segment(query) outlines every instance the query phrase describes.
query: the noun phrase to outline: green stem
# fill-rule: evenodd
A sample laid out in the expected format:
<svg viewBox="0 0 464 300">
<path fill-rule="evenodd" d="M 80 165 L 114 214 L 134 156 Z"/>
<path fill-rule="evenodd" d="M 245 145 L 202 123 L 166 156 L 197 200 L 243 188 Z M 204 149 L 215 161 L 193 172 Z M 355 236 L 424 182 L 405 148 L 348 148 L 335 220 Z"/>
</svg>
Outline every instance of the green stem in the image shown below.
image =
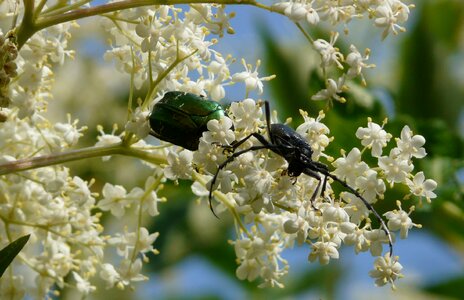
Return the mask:
<svg viewBox="0 0 464 300">
<path fill-rule="evenodd" d="M 151 85 L 150 89 L 152 90 L 148 91 L 147 96 L 144 101 L 142 105 L 142 108 L 144 108 L 148 105 L 149 101 L 153 99 L 156 91 L 156 88 L 161 81 L 168 76 L 169 73 L 178 65 L 183 61 L 194 55 L 199 50 L 196 50 L 184 57 L 179 57 L 179 54 L 177 54 L 175 61 L 166 69 L 160 74 L 158 75 L 156 80 L 152 83 L 150 83 Z"/>
<path fill-rule="evenodd" d="M 110 3 L 88 8 L 77 9 L 72 11 L 39 19 L 36 25 L 40 29 L 65 22 L 102 14 L 138 7 L 152 5 L 165 5 L 188 4 L 210 3 L 244 5 L 256 5 L 256 0 L 245 0 L 241 1 L 235 0 L 224 0 L 226 1 L 216 0 L 126 0 L 124 1 Z"/>
<path fill-rule="evenodd" d="M 22 159 L 6 163 L 0 164 L 0 175 L 3 175 L 28 170 L 79 160 L 83 159 L 113 155 L 124 155 L 138 158 L 157 165 L 166 164 L 167 162 L 163 156 L 150 153 L 146 151 L 131 147 L 124 146 L 121 142 L 117 144 L 100 147 L 89 147 L 60 153 L 56 153 L 37 157 Z"/>
<path fill-rule="evenodd" d="M 312 46 L 314 42 L 313 38 L 306 32 L 306 31 L 298 22 L 294 22 L 297 27 L 302 33 L 309 42 Z"/>
<path fill-rule="evenodd" d="M 22 19 L 22 21 L 17 31 L 17 35 L 18 49 L 22 48 L 21 47 L 37 30 L 34 25 L 34 0 L 24 0 L 24 15 Z"/>
<path fill-rule="evenodd" d="M 92 16 L 101 15 L 127 9 L 153 5 L 199 4 L 211 4 L 234 5 L 250 5 L 276 13 L 272 6 L 267 6 L 254 0 L 127 0 L 100 5 L 92 7 L 77 9 L 73 6 L 68 6 L 54 10 L 46 10 L 42 16 L 34 15 L 34 0 L 24 0 L 25 13 L 21 24 L 18 29 L 17 34 L 18 48 L 21 48 L 33 34 L 45 28 L 59 24 L 84 18 Z M 43 9 L 43 1 L 39 5 L 40 10 L 35 11 L 38 13 Z M 85 3 L 85 1 L 78 3 Z"/>
</svg>

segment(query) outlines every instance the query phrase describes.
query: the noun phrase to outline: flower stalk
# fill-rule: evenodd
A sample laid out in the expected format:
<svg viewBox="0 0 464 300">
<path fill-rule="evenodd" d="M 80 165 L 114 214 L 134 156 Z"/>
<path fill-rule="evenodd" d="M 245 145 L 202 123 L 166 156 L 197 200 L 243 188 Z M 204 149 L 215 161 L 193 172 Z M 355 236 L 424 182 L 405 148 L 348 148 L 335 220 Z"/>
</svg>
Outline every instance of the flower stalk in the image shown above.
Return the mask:
<svg viewBox="0 0 464 300">
<path fill-rule="evenodd" d="M 138 158 L 153 164 L 160 165 L 168 163 L 165 158 L 159 155 L 149 153 L 149 152 L 131 147 L 124 146 L 124 144 L 122 143 L 100 147 L 90 147 L 58 153 L 23 159 L 0 164 L 0 175 L 4 175 L 38 168 L 60 164 L 73 161 L 97 157 L 101 157 L 113 155 L 124 155 Z"/>
<path fill-rule="evenodd" d="M 271 8 L 261 4 L 259 4 L 254 0 L 245 0 L 241 1 L 233 0 L 222 0 L 218 1 L 214 0 L 129 0 L 104 4 L 93 7 L 83 8 L 67 11 L 63 8 L 53 13 L 49 13 L 44 16 L 38 16 L 34 14 L 34 1 L 30 0 L 25 0 L 25 15 L 17 33 L 18 39 L 18 48 L 21 48 L 30 37 L 35 33 L 43 29 L 59 24 L 88 17 L 110 13 L 127 9 L 151 5 L 165 5 L 188 4 L 206 4 L 210 3 L 236 5 L 251 5 L 270 10 L 271 12 Z"/>
</svg>

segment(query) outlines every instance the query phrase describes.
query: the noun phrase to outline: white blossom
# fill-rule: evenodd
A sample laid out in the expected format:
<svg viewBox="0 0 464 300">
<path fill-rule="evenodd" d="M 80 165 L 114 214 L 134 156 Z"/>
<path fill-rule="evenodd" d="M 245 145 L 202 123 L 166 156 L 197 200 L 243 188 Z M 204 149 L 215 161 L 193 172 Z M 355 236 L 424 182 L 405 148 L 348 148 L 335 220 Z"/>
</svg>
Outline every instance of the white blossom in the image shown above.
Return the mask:
<svg viewBox="0 0 464 300">
<path fill-rule="evenodd" d="M 401 159 L 393 149 L 392 150 L 389 156 L 384 156 L 380 157 L 378 162 L 380 168 L 385 172 L 386 180 L 392 184 L 395 183 L 405 182 L 405 180 L 408 175 L 413 169 L 415 167 L 406 160 Z"/>
<path fill-rule="evenodd" d="M 96 287 L 91 285 L 90 282 L 82 278 L 78 273 L 73 271 L 72 273 L 75 280 L 77 284 L 76 285 L 78 291 L 85 295 L 86 295 L 96 290 Z"/>
<path fill-rule="evenodd" d="M 407 125 L 402 128 L 401 134 L 401 139 L 396 139 L 398 150 L 398 156 L 404 159 L 410 159 L 411 157 L 422 158 L 426 156 L 426 150 L 422 147 L 425 143 L 425 138 L 420 135 L 413 135 L 413 133 Z"/>
<path fill-rule="evenodd" d="M 406 182 L 411 191 L 412 194 L 419 197 L 424 197 L 426 198 L 429 203 L 431 198 L 436 198 L 437 195 L 432 191 L 437 187 L 437 183 L 434 180 L 430 179 L 425 180 L 425 176 L 423 172 L 421 172 L 423 171 L 419 172 L 414 176 L 413 181 L 406 177 Z"/>
<path fill-rule="evenodd" d="M 127 193 L 124 187 L 119 185 L 114 186 L 108 183 L 106 183 L 103 188 L 102 193 L 104 198 L 98 202 L 98 207 L 104 211 L 111 211 L 112 214 L 117 217 L 123 217 L 125 210 L 132 202 L 127 198 Z"/>
<path fill-rule="evenodd" d="M 394 281 L 399 278 L 403 277 L 402 273 L 401 275 L 402 265 L 398 261 L 398 257 L 391 258 L 388 253 L 383 256 L 381 256 L 376 259 L 374 263 L 374 269 L 369 272 L 370 276 L 375 279 L 376 286 L 382 286 L 388 283 L 390 283 L 393 289 L 395 288 Z"/>
<path fill-rule="evenodd" d="M 242 63 L 245 69 L 245 71 L 237 73 L 232 76 L 232 82 L 244 82 L 246 87 L 246 92 L 247 96 L 250 91 L 257 90 L 259 95 L 263 93 L 263 81 L 268 81 L 274 78 L 276 76 L 274 75 L 259 78 L 258 69 L 261 63 L 260 59 L 257 61 L 255 69 L 252 72 L 252 66 L 246 63 L 244 59 L 242 59 Z"/>
<path fill-rule="evenodd" d="M 326 88 L 321 90 L 311 97 L 311 99 L 316 101 L 321 100 L 329 100 L 333 99 L 342 103 L 346 102 L 345 98 L 340 96 L 339 94 L 343 92 L 344 92 L 345 86 L 345 79 L 344 77 L 340 77 L 337 81 L 331 78 L 327 79 L 325 84 Z"/>
<path fill-rule="evenodd" d="M 368 166 L 365 162 L 361 161 L 361 153 L 358 148 L 353 148 L 347 155 L 343 154 L 343 157 L 339 158 L 333 162 L 335 168 L 334 174 L 341 179 L 346 181 L 349 185 L 354 185 L 356 179 L 366 171 L 368 170 Z"/>
<path fill-rule="evenodd" d="M 356 137 L 362 140 L 361 142 L 363 146 L 367 147 L 372 149 L 372 157 L 380 157 L 382 153 L 382 149 L 386 146 L 389 140 L 391 139 L 392 135 L 383 130 L 383 127 L 375 123 L 374 124 L 370 118 L 368 121 L 368 127 L 364 128 L 360 127 L 356 132 Z"/>
<path fill-rule="evenodd" d="M 331 242 L 316 242 L 316 243 L 312 245 L 312 251 L 309 256 L 308 259 L 312 262 L 318 259 L 321 265 L 325 265 L 329 263 L 330 259 L 338 259 L 339 257 L 339 253 L 336 247 L 337 246 L 335 243 Z"/>
<path fill-rule="evenodd" d="M 102 265 L 100 273 L 100 277 L 106 282 L 107 286 L 107 288 L 110 288 L 114 286 L 120 279 L 120 275 L 116 270 L 112 264 L 106 263 Z"/>
<path fill-rule="evenodd" d="M 164 174 L 167 178 L 175 180 L 176 178 L 183 179 L 189 179 L 193 171 L 192 163 L 193 157 L 193 153 L 188 150 L 183 150 L 179 153 L 173 151 L 169 151 L 167 158 L 169 165 L 164 168 Z"/>
<path fill-rule="evenodd" d="M 247 98 L 242 101 L 238 102 L 233 102 L 230 107 L 230 110 L 233 115 L 234 121 L 234 125 L 236 129 L 242 129 L 246 131 L 255 131 L 262 115 L 262 111 L 253 99 Z"/>
<path fill-rule="evenodd" d="M 227 117 L 223 117 L 218 120 L 214 119 L 209 121 L 207 125 L 208 131 L 203 133 L 203 138 L 206 142 L 211 143 L 215 142 L 221 145 L 230 145 L 235 139 L 234 133 L 231 129 L 233 124 L 231 119 Z"/>
<path fill-rule="evenodd" d="M 311 146 L 313 153 L 312 159 L 317 160 L 323 153 L 325 149 L 333 139 L 328 137 L 328 135 L 330 132 L 329 128 L 321 122 L 325 115 L 321 110 L 318 116 L 316 119 L 309 117 L 307 112 L 300 110 L 300 113 L 304 119 L 304 123 L 300 124 L 296 129 L 296 132 L 305 138 Z"/>
<path fill-rule="evenodd" d="M 360 76 L 363 84 L 366 84 L 362 71 L 366 68 L 372 68 L 376 66 L 372 64 L 367 64 L 366 62 L 369 58 L 370 50 L 366 49 L 364 56 L 360 53 L 354 45 L 350 45 L 350 53 L 346 57 L 346 62 L 350 67 L 346 73 L 349 78 L 354 78 Z"/>
<path fill-rule="evenodd" d="M 355 184 L 362 192 L 362 196 L 368 201 L 372 203 L 375 202 L 376 197 L 384 198 L 382 197 L 386 189 L 385 184 L 382 179 L 378 178 L 378 174 L 374 170 L 370 169 L 365 172 L 365 174 L 355 179 Z"/>
<path fill-rule="evenodd" d="M 334 65 L 343 70 L 343 65 L 340 63 L 344 61 L 343 55 L 338 48 L 334 47 L 334 45 L 339 36 L 338 33 L 332 33 L 331 38 L 329 43 L 325 40 L 321 39 L 316 40 L 313 44 L 316 51 L 318 51 L 321 56 L 321 67 L 325 68 Z"/>
<path fill-rule="evenodd" d="M 399 201 L 396 202 L 399 208 L 398 210 L 390 211 L 384 214 L 388 220 L 387 224 L 390 229 L 394 231 L 400 230 L 400 237 L 403 239 L 407 238 L 409 230 L 414 227 L 421 227 L 421 225 L 416 224 L 412 222 L 411 218 L 409 216 L 414 209 L 414 206 L 411 207 L 409 213 L 402 210 L 401 205 Z"/>
</svg>

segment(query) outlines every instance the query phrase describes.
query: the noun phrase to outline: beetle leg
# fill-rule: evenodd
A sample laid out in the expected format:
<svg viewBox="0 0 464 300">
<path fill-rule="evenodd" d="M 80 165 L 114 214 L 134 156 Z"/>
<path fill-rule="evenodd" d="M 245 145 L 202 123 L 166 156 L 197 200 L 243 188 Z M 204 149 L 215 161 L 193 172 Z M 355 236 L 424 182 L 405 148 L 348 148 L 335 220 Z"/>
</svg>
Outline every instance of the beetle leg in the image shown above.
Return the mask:
<svg viewBox="0 0 464 300">
<path fill-rule="evenodd" d="M 251 133 L 251 134 L 247 136 L 241 140 L 240 141 L 236 141 L 229 146 L 230 147 L 232 147 L 234 151 L 241 145 L 249 139 L 249 138 L 254 137 L 262 144 L 265 145 L 270 145 L 270 144 L 261 134 L 257 133 Z"/>
<path fill-rule="evenodd" d="M 311 206 L 314 210 L 319 211 L 320 211 L 316 206 L 315 208 L 314 201 L 315 201 L 318 194 L 319 189 L 321 185 L 321 176 L 316 172 L 315 172 L 308 168 L 307 168 L 303 170 L 303 173 L 317 180 L 318 182 L 316 188 L 313 193 L 310 199 Z"/>
<path fill-rule="evenodd" d="M 327 178 L 328 176 L 324 174 L 324 178 L 322 187 L 321 191 L 321 195 L 323 195 L 324 196 L 326 188 L 327 180 Z"/>
</svg>

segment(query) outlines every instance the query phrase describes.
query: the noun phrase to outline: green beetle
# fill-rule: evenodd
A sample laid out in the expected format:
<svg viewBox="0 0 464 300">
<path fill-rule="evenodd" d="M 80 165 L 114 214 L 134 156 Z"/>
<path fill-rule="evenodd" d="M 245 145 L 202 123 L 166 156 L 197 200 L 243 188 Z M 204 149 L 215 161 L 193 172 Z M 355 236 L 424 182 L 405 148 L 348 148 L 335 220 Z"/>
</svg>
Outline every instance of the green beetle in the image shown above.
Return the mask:
<svg viewBox="0 0 464 300">
<path fill-rule="evenodd" d="M 151 130 L 150 134 L 160 139 L 193 151 L 198 149 L 199 140 L 203 132 L 207 130 L 207 125 L 208 121 L 226 116 L 224 109 L 219 103 L 190 93 L 175 91 L 170 91 L 165 94 L 162 99 L 155 104 L 149 119 Z"/>
</svg>

